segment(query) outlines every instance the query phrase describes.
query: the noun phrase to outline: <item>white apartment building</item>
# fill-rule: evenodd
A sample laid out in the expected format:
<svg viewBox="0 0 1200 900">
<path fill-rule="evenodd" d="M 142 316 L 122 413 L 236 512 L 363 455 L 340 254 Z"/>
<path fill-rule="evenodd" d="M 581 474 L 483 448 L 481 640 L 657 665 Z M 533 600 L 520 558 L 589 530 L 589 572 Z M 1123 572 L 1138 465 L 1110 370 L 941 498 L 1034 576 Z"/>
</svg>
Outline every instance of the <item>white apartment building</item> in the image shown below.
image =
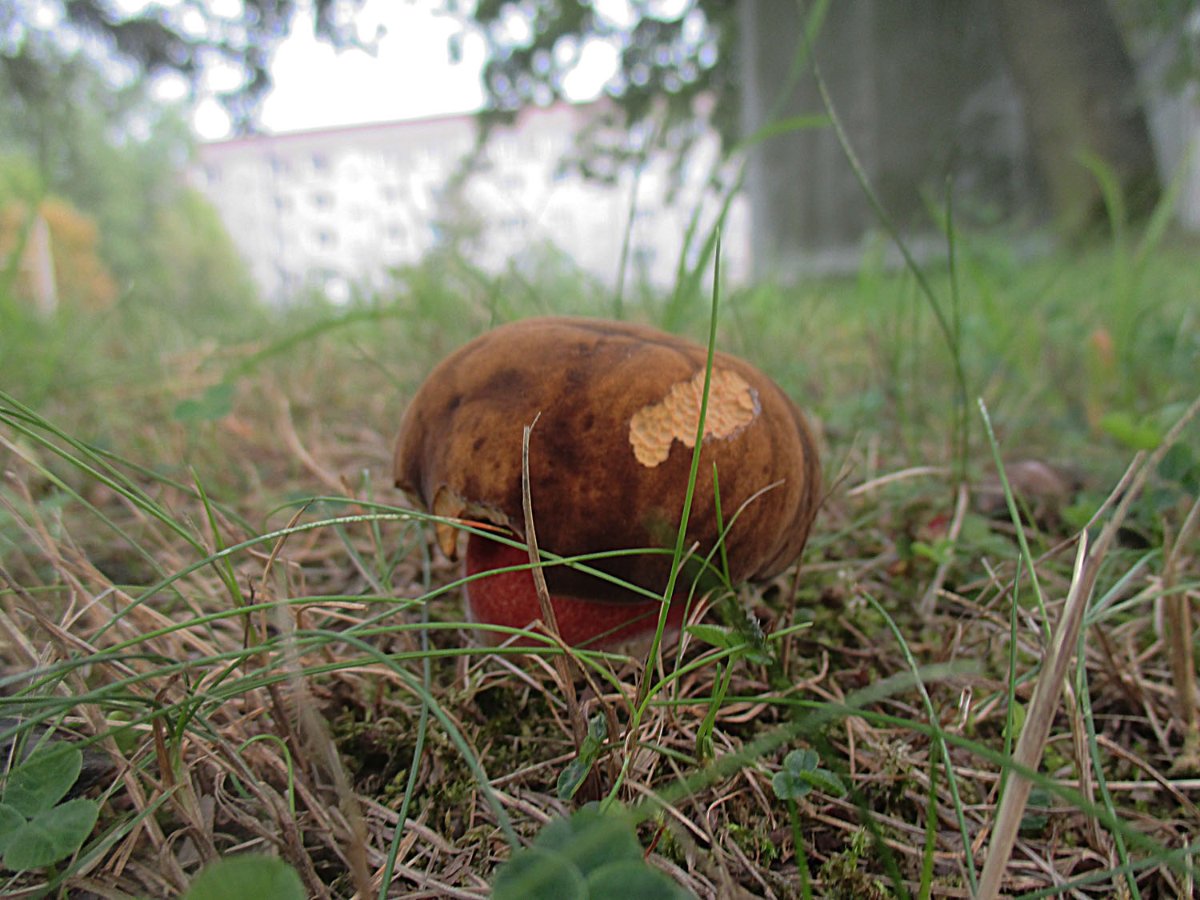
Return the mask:
<svg viewBox="0 0 1200 900">
<path fill-rule="evenodd" d="M 280 303 L 304 288 L 322 289 L 337 302 L 356 292 L 386 289 L 396 268 L 418 262 L 426 252 L 457 234 L 472 236 L 460 245 L 481 268 L 495 272 L 553 248 L 606 284 L 615 284 L 627 226 L 633 213 L 627 278 L 660 287 L 672 285 L 691 218 L 698 207 L 702 211 L 699 244 L 720 210 L 720 198 L 706 187 L 718 145 L 714 135 L 701 136 L 700 149 L 672 206 L 664 202 L 670 186 L 670 159 L 651 158 L 638 176 L 623 170 L 612 186 L 585 179 L 559 165 L 573 149 L 576 132 L 606 108 L 600 103 L 525 110 L 511 126 L 497 128 L 458 195 L 446 189 L 476 147 L 476 123 L 471 116 L 456 116 L 230 139 L 201 146 L 192 181 L 216 207 L 266 299 Z M 734 200 L 723 230 L 722 270 L 732 281 L 746 278 L 749 270 L 748 217 L 741 196 Z M 631 204 L 636 180 L 637 204 Z"/>
</svg>

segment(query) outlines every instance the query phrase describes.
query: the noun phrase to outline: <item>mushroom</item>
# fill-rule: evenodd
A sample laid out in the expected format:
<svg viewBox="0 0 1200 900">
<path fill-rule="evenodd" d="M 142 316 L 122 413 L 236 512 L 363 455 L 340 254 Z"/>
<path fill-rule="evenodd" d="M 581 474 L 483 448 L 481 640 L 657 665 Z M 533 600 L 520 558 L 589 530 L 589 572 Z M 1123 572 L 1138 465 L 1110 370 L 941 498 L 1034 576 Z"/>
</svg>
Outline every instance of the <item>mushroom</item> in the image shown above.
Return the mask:
<svg viewBox="0 0 1200 900">
<path fill-rule="evenodd" d="M 522 428 L 538 420 L 529 437 L 529 486 L 539 549 L 565 557 L 608 551 L 640 551 L 589 561 L 588 566 L 661 597 L 666 590 L 689 475 L 705 379 L 707 349 L 702 346 L 642 325 L 582 318 L 543 317 L 503 325 L 466 344 L 435 367 L 412 400 L 402 421 L 393 467 L 396 485 L 439 517 L 483 520 L 517 541 L 525 541 L 522 489 Z M 769 578 L 799 557 L 818 508 L 820 473 L 816 445 L 804 416 L 776 384 L 746 361 L 717 351 L 714 359 L 699 467 L 685 544 L 701 560 L 717 546 L 724 520 L 723 552 L 732 581 Z M 662 600 L 563 564 L 542 567 L 561 637 L 570 645 L 612 647 L 655 629 Z M 531 571 L 527 569 L 484 577 L 467 583 L 468 616 L 475 622 L 524 628 L 542 617 Z M 473 533 L 468 536 L 465 567 L 468 575 L 529 562 L 527 551 Z M 458 528 L 439 521 L 436 536 L 447 557 L 455 558 Z M 678 629 L 685 604 L 671 603 L 669 624 Z"/>
</svg>

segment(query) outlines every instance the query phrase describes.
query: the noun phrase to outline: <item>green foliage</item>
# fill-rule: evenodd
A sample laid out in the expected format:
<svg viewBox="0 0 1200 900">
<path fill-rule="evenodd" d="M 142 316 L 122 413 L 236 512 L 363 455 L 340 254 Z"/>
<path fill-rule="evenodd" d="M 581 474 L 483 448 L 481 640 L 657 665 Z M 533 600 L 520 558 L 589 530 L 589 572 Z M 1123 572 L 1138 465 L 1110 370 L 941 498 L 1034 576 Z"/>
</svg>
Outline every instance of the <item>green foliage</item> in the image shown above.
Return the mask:
<svg viewBox="0 0 1200 900">
<path fill-rule="evenodd" d="M 235 900 L 239 898 L 253 898 L 257 900 L 305 900 L 306 894 L 300 878 L 293 867 L 278 858 L 254 855 L 246 855 L 217 861 L 207 866 L 192 883 L 182 900 Z"/>
<path fill-rule="evenodd" d="M 40 405 L 51 395 L 70 391 L 89 375 L 97 371 L 100 354 L 96 354 L 96 345 L 106 329 L 97 327 L 95 315 L 83 312 L 69 316 L 63 315 L 41 316 L 0 285 L 0 381 L 7 389 L 15 391 L 31 404 Z"/>
<path fill-rule="evenodd" d="M 363 1 L 315 0 L 304 5 L 292 0 L 245 0 L 235 8 L 219 9 L 219 4 L 114 4 L 105 0 L 72 0 L 63 4 L 18 4 L 0 17 L 7 34 L 0 46 L 0 71 L 8 89 L 24 107 L 69 106 L 80 99 L 57 95 L 54 81 L 64 49 L 84 45 L 104 62 L 93 63 L 77 50 L 68 60 L 74 67 L 100 66 L 122 74 L 155 75 L 172 70 L 194 86 L 215 65 L 235 75 L 235 89 L 217 95 L 235 122 L 244 124 L 271 83 L 268 66 L 274 46 L 289 33 L 298 14 L 311 17 L 314 34 L 338 47 L 367 47 L 366 36 L 360 36 L 355 16 Z"/>
<path fill-rule="evenodd" d="M 691 145 L 697 133 L 691 125 L 709 100 L 715 99 L 711 120 L 732 145 L 739 128 L 738 73 L 727 61 L 733 57 L 738 38 L 736 6 L 727 3 L 690 0 L 669 10 L 654 9 L 642 0 L 632 4 L 632 17 L 616 17 L 593 5 L 562 1 L 517 6 L 505 0 L 482 0 L 471 14 L 488 43 L 489 58 L 483 74 L 489 112 L 495 117 L 507 117 L 524 107 L 566 97 L 564 82 L 576 63 L 576 52 L 564 52 L 594 38 L 614 42 L 620 49 L 619 66 L 613 80 L 617 103 L 612 118 L 581 137 L 581 157 L 573 162 L 590 178 L 609 179 L 637 154 L 621 139 L 612 144 L 613 133 L 637 142 L 637 125 L 661 117 L 666 127 L 655 130 L 657 145 L 677 150 Z M 528 28 L 510 28 L 513 17 L 524 18 Z"/>
<path fill-rule="evenodd" d="M 862 828 L 853 833 L 849 845 L 840 853 L 831 855 L 821 867 L 820 876 L 825 889 L 825 896 L 833 900 L 886 900 L 899 895 L 889 891 L 883 881 L 868 874 L 862 865 L 870 847 L 870 837 L 868 829 Z"/>
<path fill-rule="evenodd" d="M 588 731 L 576 756 L 560 774 L 557 783 L 557 795 L 560 800 L 566 801 L 574 797 L 598 758 L 608 735 L 606 721 L 603 714 L 597 714 L 588 721 Z"/>
<path fill-rule="evenodd" d="M 1200 454 L 1190 445 L 1180 443 L 1174 445 L 1169 449 L 1159 465 L 1158 473 L 1163 480 L 1174 485 L 1191 494 L 1200 493 Z"/>
<path fill-rule="evenodd" d="M 1151 424 L 1144 421 L 1135 421 L 1131 415 L 1122 411 L 1115 411 L 1105 414 L 1100 421 L 1100 427 L 1108 434 L 1125 446 L 1134 450 L 1151 450 L 1158 446 L 1163 436 L 1161 432 Z"/>
<path fill-rule="evenodd" d="M 806 795 L 815 788 L 834 796 L 843 796 L 846 792 L 846 787 L 839 777 L 832 771 L 819 767 L 819 755 L 811 749 L 793 750 L 785 758 L 783 768 L 772 777 L 772 788 L 777 798 L 787 800 L 796 800 Z"/>
<path fill-rule="evenodd" d="M 592 899 L 632 900 L 636 898 L 684 898 L 691 896 L 665 875 L 647 864 L 628 815 L 621 811 L 602 813 L 596 804 L 589 804 L 574 813 L 570 818 L 552 821 L 541 831 L 530 847 L 519 850 L 497 871 L 492 896 L 498 900 L 525 900 L 530 897 L 549 900 Z"/>
<path fill-rule="evenodd" d="M 37 747 L 26 760 L 7 774 L 0 809 L 0 849 L 5 867 L 15 871 L 27 871 L 47 867 L 66 859 L 76 852 L 91 833 L 99 814 L 99 806 L 93 799 L 79 798 L 59 803 L 78 779 L 82 766 L 82 752 L 72 744 L 53 742 Z"/>
<path fill-rule="evenodd" d="M 135 295 L 157 317 L 168 318 L 199 333 L 227 339 L 245 338 L 248 328 L 260 322 L 262 310 L 257 301 L 256 290 L 247 267 L 224 227 L 215 209 L 196 190 L 184 189 L 173 193 L 170 201 L 154 212 L 155 226 L 147 243 L 151 258 L 144 276 L 149 283 Z"/>
<path fill-rule="evenodd" d="M 741 629 L 699 623 L 687 626 L 686 631 L 697 639 L 717 648 L 730 651 L 732 655 L 743 657 L 755 664 L 769 664 L 772 660 L 763 643 L 760 630 L 757 640 L 750 639 Z"/>
<path fill-rule="evenodd" d="M 14 76 L 12 65 L 0 68 L 0 120 L 11 124 L 0 132 L 0 207 L 13 198 L 32 208 L 51 195 L 63 198 L 96 223 L 99 259 L 117 283 L 121 303 L 129 313 L 148 319 L 158 331 L 157 350 L 171 350 L 199 335 L 236 338 L 252 318 L 245 313 L 256 306 L 256 295 L 249 273 L 212 208 L 198 193 L 184 186 L 180 170 L 191 153 L 193 139 L 181 113 L 154 100 L 140 81 L 117 91 L 101 71 L 83 59 L 71 56 L 50 43 L 39 50 L 39 71 L 48 89 L 37 103 L 5 88 Z M 0 295 L 6 293 L 0 277 Z"/>
<path fill-rule="evenodd" d="M 35 204 L 46 192 L 46 187 L 35 163 L 27 155 L 9 150 L 0 154 L 0 207 L 14 200 Z"/>
<path fill-rule="evenodd" d="M 705 716 L 697 730 L 696 747 L 697 758 L 705 762 L 715 757 L 713 735 L 717 717 L 729 688 L 737 663 L 742 660 L 761 665 L 770 665 L 774 660 L 766 648 L 765 640 L 757 621 L 732 597 L 728 605 L 734 608 L 738 628 L 732 628 L 700 623 L 687 626 L 686 631 L 693 637 L 716 648 L 727 652 L 729 658 L 723 663 L 717 661 L 714 688 Z"/>
<path fill-rule="evenodd" d="M 35 165 L 27 157 L 17 154 L 0 152 L 0 333 L 16 313 L 14 289 L 19 269 L 32 223 L 32 212 L 45 193 L 45 187 Z M 5 216 L 15 218 L 19 216 L 23 221 L 12 223 L 16 226 L 13 235 L 6 239 Z"/>
<path fill-rule="evenodd" d="M 1045 809 L 1053 804 L 1054 798 L 1050 792 L 1041 788 L 1033 788 L 1030 794 L 1027 810 L 1021 819 L 1020 832 L 1026 836 L 1033 836 L 1041 833 L 1049 823 L 1050 818 Z"/>
<path fill-rule="evenodd" d="M 186 399 L 177 404 L 171 417 L 180 422 L 203 422 L 217 420 L 229 414 L 232 409 L 235 390 L 235 385 L 229 382 L 222 382 L 206 389 L 200 397 Z"/>
</svg>

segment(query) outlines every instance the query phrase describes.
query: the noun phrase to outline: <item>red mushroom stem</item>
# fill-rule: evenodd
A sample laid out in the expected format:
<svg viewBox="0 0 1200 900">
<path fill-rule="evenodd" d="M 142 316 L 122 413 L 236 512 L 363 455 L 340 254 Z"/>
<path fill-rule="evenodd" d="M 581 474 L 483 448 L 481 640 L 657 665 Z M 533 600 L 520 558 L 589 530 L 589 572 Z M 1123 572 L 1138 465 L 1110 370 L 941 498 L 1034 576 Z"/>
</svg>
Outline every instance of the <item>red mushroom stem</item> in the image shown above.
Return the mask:
<svg viewBox="0 0 1200 900">
<path fill-rule="evenodd" d="M 609 602 L 564 595 L 552 595 L 551 600 L 561 637 L 567 645 L 591 649 L 613 648 L 654 632 L 662 603 L 651 599 L 635 602 Z M 466 590 L 468 612 L 473 622 L 524 629 L 542 617 L 531 569 L 524 569 L 498 573 L 469 582 Z M 468 540 L 465 563 L 467 577 L 512 566 L 528 565 L 529 557 L 525 548 L 514 547 L 471 533 Z M 667 630 L 678 630 L 682 625 L 686 603 L 686 597 L 675 597 L 668 611 Z M 506 635 L 495 631 L 486 637 L 493 643 L 499 643 Z M 536 642 L 524 638 L 518 644 L 528 647 Z"/>
</svg>

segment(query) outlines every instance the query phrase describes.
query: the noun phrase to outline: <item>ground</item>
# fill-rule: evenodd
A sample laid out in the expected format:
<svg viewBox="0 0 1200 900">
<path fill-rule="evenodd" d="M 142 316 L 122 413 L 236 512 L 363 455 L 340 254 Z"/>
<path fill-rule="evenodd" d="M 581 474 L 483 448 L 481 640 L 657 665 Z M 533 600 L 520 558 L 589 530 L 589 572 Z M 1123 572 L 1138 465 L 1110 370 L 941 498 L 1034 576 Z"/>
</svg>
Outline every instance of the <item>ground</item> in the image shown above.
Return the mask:
<svg viewBox="0 0 1200 900">
<path fill-rule="evenodd" d="M 0 892 L 15 897 L 50 886 L 70 896 L 172 896 L 222 856 L 254 851 L 280 856 L 296 870 L 308 896 L 406 896 L 483 896 L 512 849 L 591 798 L 627 808 L 649 863 L 698 896 L 969 896 L 997 842 L 1014 842 L 1001 887 L 1008 896 L 1190 896 L 1200 823 L 1194 683 L 1200 465 L 1194 404 L 1200 392 L 1195 246 L 1167 243 L 1138 258 L 1115 248 L 1029 261 L 1010 256 L 1003 242 L 963 240 L 956 280 L 932 280 L 947 330 L 910 274 L 865 269 L 856 279 L 726 291 L 718 304 L 719 346 L 756 361 L 808 411 L 820 427 L 826 498 L 803 559 L 773 581 L 706 598 L 706 622 L 729 630 L 690 633 L 658 658 L 584 655 L 564 669 L 551 652 L 486 651 L 463 622 L 458 569 L 435 548 L 429 521 L 390 485 L 390 450 L 405 402 L 435 360 L 491 323 L 545 311 L 608 314 L 605 292 L 560 274 L 490 279 L 465 267 L 413 270 L 404 290 L 342 309 L 315 302 L 204 337 L 131 310 L 112 320 L 22 321 L 24 344 L 59 353 L 56 364 L 7 370 L 0 405 L 0 627 L 7 742 L 54 727 L 85 750 L 77 795 L 97 801 L 98 825 L 61 863 L 4 871 Z M 593 768 L 574 799 L 558 799 L 557 781 L 578 753 L 563 671 L 578 692 L 578 716 L 607 727 Z M 625 313 L 703 339 L 712 297 L 698 294 L 691 305 L 625 298 Z M 808 749 L 806 772 L 832 773 L 812 790 L 776 790 L 789 752 Z M 1024 771 L 1033 783 L 1027 806 L 1001 810 Z M 1079 630 L 1055 637 L 1077 608 Z"/>
</svg>

